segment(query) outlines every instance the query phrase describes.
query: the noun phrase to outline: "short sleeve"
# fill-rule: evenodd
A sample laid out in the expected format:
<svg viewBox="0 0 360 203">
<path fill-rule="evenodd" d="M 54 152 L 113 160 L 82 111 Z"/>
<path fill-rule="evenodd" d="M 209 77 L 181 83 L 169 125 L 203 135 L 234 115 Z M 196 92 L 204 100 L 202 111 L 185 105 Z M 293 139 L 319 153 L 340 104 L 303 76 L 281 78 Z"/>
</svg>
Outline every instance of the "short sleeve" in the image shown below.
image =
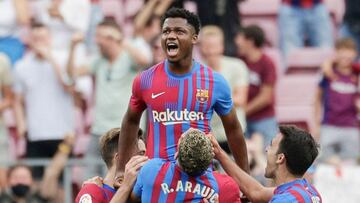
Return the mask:
<svg viewBox="0 0 360 203">
<path fill-rule="evenodd" d="M 141 73 L 137 75 L 133 82 L 132 89 L 132 94 L 130 100 L 129 106 L 131 109 L 132 110 L 136 112 L 141 112 L 145 110 L 146 108 L 146 104 L 144 100 L 143 101 L 143 97 L 141 89 Z"/>
<path fill-rule="evenodd" d="M 149 174 L 153 175 L 158 173 L 161 168 L 165 162 L 165 160 L 157 158 L 155 158 L 148 161 L 147 162 L 140 170 L 132 192 L 138 197 L 141 198 L 142 195 L 144 190 L 148 189 L 149 188 L 144 188 L 144 185 L 148 187 L 149 187 L 149 184 L 153 184 L 153 183 L 149 181 Z"/>
<path fill-rule="evenodd" d="M 94 203 L 101 203 L 103 199 L 100 195 L 103 195 L 104 193 L 99 186 L 98 186 L 94 184 L 86 184 L 80 191 L 77 196 L 75 200 L 75 203 L 91 202 Z"/>
<path fill-rule="evenodd" d="M 276 82 L 276 70 L 274 64 L 271 60 L 270 58 L 266 57 L 264 63 L 264 67 L 262 75 L 262 80 L 264 84 L 270 85 L 274 86 Z"/>
<path fill-rule="evenodd" d="M 322 76 L 318 85 L 319 87 L 323 89 L 327 87 L 329 84 L 329 80 L 324 76 Z"/>
<path fill-rule="evenodd" d="M 97 70 L 101 64 L 101 59 L 99 58 L 95 59 L 94 59 L 90 65 L 91 66 L 85 66 L 85 68 L 88 68 L 89 72 L 93 75 L 95 75 L 97 71 Z"/>
<path fill-rule="evenodd" d="M 214 72 L 214 82 L 215 82 L 214 86 L 214 90 L 213 94 L 214 94 L 216 100 L 214 105 L 214 109 L 216 113 L 220 116 L 227 115 L 231 110 L 233 106 L 233 102 L 231 96 L 231 91 L 229 85 L 223 76 L 218 73 Z"/>
<path fill-rule="evenodd" d="M 145 167 L 141 168 L 139 173 L 137 177 L 137 179 L 135 183 L 132 191 L 137 197 L 141 198 L 142 193 L 143 189 L 143 176 L 145 168 L 143 168 Z"/>
<path fill-rule="evenodd" d="M 238 79 L 236 83 L 236 86 L 245 87 L 243 86 L 248 86 L 249 84 L 249 73 L 248 69 L 246 65 L 243 61 L 238 60 L 237 67 L 238 65 L 238 73 L 237 71 L 238 77 L 237 77 Z"/>
</svg>

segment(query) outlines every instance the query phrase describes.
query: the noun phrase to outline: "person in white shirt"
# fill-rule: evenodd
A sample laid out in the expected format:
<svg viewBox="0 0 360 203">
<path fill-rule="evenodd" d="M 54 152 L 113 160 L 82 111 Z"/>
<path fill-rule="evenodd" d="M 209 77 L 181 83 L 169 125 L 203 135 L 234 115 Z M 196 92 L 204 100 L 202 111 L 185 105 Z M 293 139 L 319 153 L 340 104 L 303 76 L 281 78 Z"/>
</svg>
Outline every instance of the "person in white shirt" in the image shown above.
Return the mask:
<svg viewBox="0 0 360 203">
<path fill-rule="evenodd" d="M 26 157 L 31 158 L 39 157 L 43 158 L 52 157 L 56 151 L 59 144 L 64 138 L 65 134 L 74 133 L 74 111 L 73 98 L 71 93 L 73 90 L 73 85 L 67 82 L 64 67 L 59 66 L 52 53 L 50 29 L 44 25 L 39 23 L 33 23 L 31 30 L 31 49 L 26 56 L 17 63 L 14 72 L 15 79 L 16 105 L 16 111 L 19 135 L 23 136 L 27 133 L 27 148 Z M 35 178 L 42 178 L 42 170 L 35 168 L 34 173 Z"/>
</svg>

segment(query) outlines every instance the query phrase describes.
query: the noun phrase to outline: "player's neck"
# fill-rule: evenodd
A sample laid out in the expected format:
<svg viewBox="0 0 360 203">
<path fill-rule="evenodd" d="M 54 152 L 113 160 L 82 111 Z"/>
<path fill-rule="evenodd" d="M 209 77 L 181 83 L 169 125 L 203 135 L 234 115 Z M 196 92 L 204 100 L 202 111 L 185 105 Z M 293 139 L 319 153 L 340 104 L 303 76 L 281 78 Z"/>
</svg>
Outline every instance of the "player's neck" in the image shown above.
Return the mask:
<svg viewBox="0 0 360 203">
<path fill-rule="evenodd" d="M 288 171 L 286 170 L 279 170 L 278 174 L 276 174 L 274 181 L 275 181 L 275 185 L 277 186 L 290 182 L 300 179 L 302 179 L 302 177 L 295 176 Z"/>
<path fill-rule="evenodd" d="M 116 170 L 116 166 L 115 165 L 111 167 L 108 171 L 108 172 L 105 177 L 103 183 L 110 186 L 111 187 L 113 187 L 114 183 Z"/>
<path fill-rule="evenodd" d="M 173 73 L 177 75 L 180 75 L 185 74 L 191 72 L 193 64 L 192 63 L 192 56 L 190 53 L 190 56 L 176 62 L 170 62 L 169 60 L 169 70 Z"/>
</svg>

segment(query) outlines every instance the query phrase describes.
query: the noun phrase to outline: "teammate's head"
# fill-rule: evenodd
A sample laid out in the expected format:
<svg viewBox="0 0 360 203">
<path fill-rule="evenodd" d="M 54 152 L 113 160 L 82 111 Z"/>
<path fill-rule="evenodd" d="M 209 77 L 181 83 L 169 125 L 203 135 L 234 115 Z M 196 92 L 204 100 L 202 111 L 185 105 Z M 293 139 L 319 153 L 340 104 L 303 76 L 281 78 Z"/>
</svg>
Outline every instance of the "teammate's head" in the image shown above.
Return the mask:
<svg viewBox="0 0 360 203">
<path fill-rule="evenodd" d="M 336 59 L 335 59 L 337 64 L 343 67 L 347 67 L 351 68 L 351 64 L 353 63 L 356 58 L 358 53 L 357 50 L 357 46 L 353 39 L 349 38 L 341 38 L 343 39 L 338 39 L 335 44 L 336 52 Z"/>
<path fill-rule="evenodd" d="M 203 27 L 200 33 L 200 49 L 202 56 L 206 59 L 208 59 L 215 56 L 215 57 L 223 54 L 224 50 L 224 34 L 221 28 L 217 26 L 212 25 L 208 25 L 208 26 Z"/>
<path fill-rule="evenodd" d="M 287 171 L 291 174 L 296 177 L 302 177 L 315 160 L 318 154 L 318 146 L 311 134 L 301 129 L 294 126 L 280 126 L 279 128 L 280 132 L 272 141 L 266 150 L 267 154 L 267 166 L 265 172 L 265 176 L 268 178 L 276 178 L 279 172 L 280 168 Z"/>
<path fill-rule="evenodd" d="M 119 129 L 121 128 L 113 128 L 104 134 L 100 139 L 100 150 L 102 158 L 104 161 L 108 169 L 112 167 L 116 161 L 116 159 L 115 159 L 118 149 L 118 142 L 121 130 Z M 144 155 L 146 150 L 144 141 L 143 140 L 143 133 L 141 129 L 140 129 L 138 133 L 138 153 L 136 154 L 143 155 Z"/>
<path fill-rule="evenodd" d="M 199 130 L 192 128 L 184 132 L 179 141 L 177 159 L 179 164 L 184 171 L 188 174 L 193 176 L 198 175 L 205 171 L 209 166 L 214 156 L 211 140 L 205 135 L 205 133 Z"/>
<path fill-rule="evenodd" d="M 197 43 L 199 31 L 200 31 L 200 21 L 197 15 L 194 14 L 187 10 L 183 9 L 176 8 L 172 8 L 163 15 L 161 19 L 162 37 L 161 43 L 164 51 L 167 57 L 170 62 L 177 62 L 181 60 L 192 56 L 192 51 L 193 45 Z"/>
<path fill-rule="evenodd" d="M 110 17 L 106 17 L 103 21 L 98 24 L 96 31 L 96 42 L 102 55 L 106 58 L 110 57 L 109 56 L 109 52 L 113 49 L 114 46 L 119 46 L 120 43 L 123 39 L 123 34 L 121 29 L 114 18 Z"/>
<path fill-rule="evenodd" d="M 235 42 L 238 48 L 241 55 L 246 55 L 247 51 L 255 48 L 262 48 L 264 45 L 266 41 L 264 32 L 259 26 L 255 25 L 249 25 L 240 29 L 235 39 Z"/>
<path fill-rule="evenodd" d="M 12 194 L 18 197 L 25 197 L 26 195 L 30 190 L 31 185 L 33 184 L 33 180 L 31 172 L 31 169 L 27 166 L 22 164 L 18 164 L 9 168 L 8 173 L 7 171 L 8 177 L 8 184 L 12 192 Z"/>
</svg>

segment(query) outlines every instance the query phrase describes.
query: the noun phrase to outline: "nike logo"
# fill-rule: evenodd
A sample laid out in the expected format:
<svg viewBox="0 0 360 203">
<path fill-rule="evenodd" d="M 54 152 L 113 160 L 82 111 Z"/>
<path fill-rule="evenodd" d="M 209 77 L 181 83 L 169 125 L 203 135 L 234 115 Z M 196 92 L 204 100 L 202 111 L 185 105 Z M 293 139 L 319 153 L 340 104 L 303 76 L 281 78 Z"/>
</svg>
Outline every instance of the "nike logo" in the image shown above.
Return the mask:
<svg viewBox="0 0 360 203">
<path fill-rule="evenodd" d="M 164 92 L 163 92 L 156 94 L 152 93 L 151 98 L 154 99 L 166 93 Z"/>
</svg>

